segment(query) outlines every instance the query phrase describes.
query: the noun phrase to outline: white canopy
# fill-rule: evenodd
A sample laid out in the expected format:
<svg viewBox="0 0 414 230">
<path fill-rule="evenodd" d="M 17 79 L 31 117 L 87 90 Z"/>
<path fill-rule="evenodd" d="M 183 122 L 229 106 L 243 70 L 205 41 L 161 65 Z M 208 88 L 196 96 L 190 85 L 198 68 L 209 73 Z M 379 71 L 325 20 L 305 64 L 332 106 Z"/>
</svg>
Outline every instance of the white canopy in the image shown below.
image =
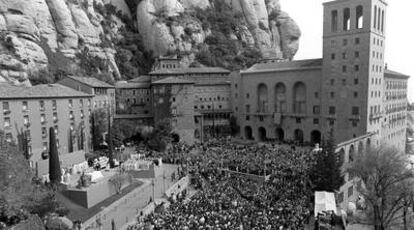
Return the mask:
<svg viewBox="0 0 414 230">
<path fill-rule="evenodd" d="M 336 206 L 335 195 L 334 193 L 326 192 L 315 192 L 315 206 L 314 213 L 315 217 L 316 217 L 318 213 L 322 213 L 324 211 L 332 211 L 336 214 L 337 214 L 337 210 Z"/>
</svg>

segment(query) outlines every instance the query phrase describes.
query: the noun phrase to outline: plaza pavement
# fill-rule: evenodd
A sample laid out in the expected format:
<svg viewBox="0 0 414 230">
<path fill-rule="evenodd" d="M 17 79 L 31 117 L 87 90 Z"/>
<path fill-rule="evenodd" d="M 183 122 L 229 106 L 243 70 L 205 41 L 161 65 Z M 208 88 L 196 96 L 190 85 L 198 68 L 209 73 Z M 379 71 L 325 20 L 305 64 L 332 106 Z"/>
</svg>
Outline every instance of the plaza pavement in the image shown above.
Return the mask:
<svg viewBox="0 0 414 230">
<path fill-rule="evenodd" d="M 112 230 L 111 223 L 113 219 L 117 230 L 126 224 L 132 221 L 148 203 L 153 194 L 152 179 L 139 179 L 144 182 L 144 184 L 102 210 L 98 215 L 89 219 L 82 224 L 82 229 L 87 229 Z M 163 179 L 163 175 L 161 175 L 154 180 L 154 189 L 155 199 L 159 199 L 163 197 L 164 191 L 177 181 L 171 182 L 171 175 L 174 171 L 177 176 L 177 165 L 163 164 L 165 175 L 165 180 Z M 96 223 L 99 218 L 102 225 L 100 229 Z"/>
</svg>

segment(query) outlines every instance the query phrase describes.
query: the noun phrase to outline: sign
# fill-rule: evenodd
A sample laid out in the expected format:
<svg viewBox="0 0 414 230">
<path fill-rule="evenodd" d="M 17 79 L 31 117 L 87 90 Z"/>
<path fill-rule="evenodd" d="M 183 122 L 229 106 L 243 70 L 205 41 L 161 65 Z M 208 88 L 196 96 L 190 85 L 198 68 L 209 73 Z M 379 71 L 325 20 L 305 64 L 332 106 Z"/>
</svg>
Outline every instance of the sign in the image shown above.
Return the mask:
<svg viewBox="0 0 414 230">
<path fill-rule="evenodd" d="M 322 213 L 325 211 L 333 211 L 336 215 L 337 211 L 335 198 L 335 194 L 334 193 L 326 192 L 315 192 L 315 202 L 314 213 L 315 217 L 319 214 L 317 213 Z"/>
</svg>

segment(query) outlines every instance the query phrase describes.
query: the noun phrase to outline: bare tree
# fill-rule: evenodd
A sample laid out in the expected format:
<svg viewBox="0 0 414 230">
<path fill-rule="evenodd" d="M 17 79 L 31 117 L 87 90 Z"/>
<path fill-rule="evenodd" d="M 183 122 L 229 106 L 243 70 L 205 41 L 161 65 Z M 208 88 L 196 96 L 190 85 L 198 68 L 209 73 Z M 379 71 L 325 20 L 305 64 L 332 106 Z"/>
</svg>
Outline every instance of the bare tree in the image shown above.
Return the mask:
<svg viewBox="0 0 414 230">
<path fill-rule="evenodd" d="M 411 204 L 413 191 L 413 184 L 414 174 L 410 169 L 406 157 L 396 149 L 384 146 L 381 146 L 377 148 L 373 148 L 365 154 L 361 154 L 357 158 L 347 169 L 349 173 L 353 174 L 361 179 L 364 185 L 359 191 L 367 203 L 367 214 L 376 230 L 383 230 L 400 225 L 406 224 L 406 219 L 408 208 Z"/>
</svg>

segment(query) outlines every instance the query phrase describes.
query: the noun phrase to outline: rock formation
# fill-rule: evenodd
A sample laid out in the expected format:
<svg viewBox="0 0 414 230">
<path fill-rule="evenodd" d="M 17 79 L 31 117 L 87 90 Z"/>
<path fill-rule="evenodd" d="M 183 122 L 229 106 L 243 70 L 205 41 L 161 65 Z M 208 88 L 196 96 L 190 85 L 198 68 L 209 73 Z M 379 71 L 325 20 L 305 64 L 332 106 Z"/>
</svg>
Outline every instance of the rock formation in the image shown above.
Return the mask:
<svg viewBox="0 0 414 230">
<path fill-rule="evenodd" d="M 136 16 L 135 23 L 139 32 L 143 39 L 145 49 L 153 51 L 154 56 L 164 55 L 178 51 L 185 54 L 184 59 L 190 64 L 194 59 L 199 47 L 211 33 L 210 29 L 203 27 L 202 22 L 190 14 L 197 8 L 207 9 L 216 7 L 214 1 L 208 0 L 141 0 L 134 10 L 123 0 L 0 0 L 0 82 L 12 82 L 16 84 L 29 84 L 28 75 L 49 67 L 51 54 L 59 53 L 77 63 L 77 55 L 86 49 L 90 55 L 98 57 L 106 61 L 109 71 L 116 80 L 122 78 L 116 62 L 116 50 L 117 40 L 122 34 L 118 31 L 124 24 L 123 20 L 115 14 L 109 18 L 101 12 L 104 4 L 111 4 L 126 17 Z M 264 57 L 293 58 L 298 48 L 298 40 L 300 36 L 300 30 L 292 19 L 282 11 L 278 0 L 223 0 L 232 12 L 242 15 L 242 19 L 236 35 L 229 35 L 229 39 L 236 39 L 241 40 L 250 46 L 258 48 Z"/>
</svg>

